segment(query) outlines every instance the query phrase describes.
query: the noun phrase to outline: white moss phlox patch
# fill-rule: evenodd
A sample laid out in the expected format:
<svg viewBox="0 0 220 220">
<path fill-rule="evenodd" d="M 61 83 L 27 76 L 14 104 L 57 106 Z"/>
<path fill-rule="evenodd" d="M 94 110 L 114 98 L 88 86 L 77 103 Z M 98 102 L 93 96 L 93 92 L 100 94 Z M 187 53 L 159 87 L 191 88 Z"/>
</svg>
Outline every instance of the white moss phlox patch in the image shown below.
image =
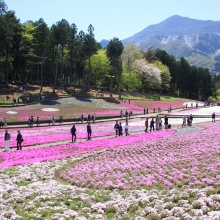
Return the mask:
<svg viewBox="0 0 220 220">
<path fill-rule="evenodd" d="M 42 111 L 54 112 L 59 111 L 61 111 L 59 109 L 55 108 L 43 108 Z"/>
<path fill-rule="evenodd" d="M 17 112 L 15 111 L 8 111 L 5 113 L 10 114 L 17 114 Z"/>
</svg>

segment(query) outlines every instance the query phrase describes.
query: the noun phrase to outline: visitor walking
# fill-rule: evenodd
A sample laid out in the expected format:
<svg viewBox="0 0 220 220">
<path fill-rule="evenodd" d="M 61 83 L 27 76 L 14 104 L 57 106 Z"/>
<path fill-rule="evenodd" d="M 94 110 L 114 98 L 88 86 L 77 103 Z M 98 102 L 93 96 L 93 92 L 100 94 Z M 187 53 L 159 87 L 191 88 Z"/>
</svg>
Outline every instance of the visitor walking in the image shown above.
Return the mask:
<svg viewBox="0 0 220 220">
<path fill-rule="evenodd" d="M 22 143 L 23 142 L 23 138 L 19 130 L 16 132 L 18 132 L 16 140 L 17 142 L 17 150 L 22 150 L 21 142 Z"/>
<path fill-rule="evenodd" d="M 121 109 L 120 114 L 121 118 L 123 119 L 124 114 L 122 110 Z"/>
<path fill-rule="evenodd" d="M 91 118 L 91 115 L 89 113 L 87 117 L 87 122 L 90 122 Z"/>
<path fill-rule="evenodd" d="M 215 112 L 213 112 L 212 117 L 212 122 L 215 122 Z"/>
<path fill-rule="evenodd" d="M 91 140 L 92 129 L 91 128 L 90 122 L 88 122 L 87 127 L 88 140 Z"/>
<path fill-rule="evenodd" d="M 51 116 L 49 114 L 48 119 L 48 123 L 50 127 L 51 121 Z"/>
<path fill-rule="evenodd" d="M 81 122 L 82 124 L 84 120 L 84 115 L 82 113 L 80 118 Z"/>
<path fill-rule="evenodd" d="M 7 127 L 8 123 L 6 118 L 4 118 L 4 123 L 3 127 Z"/>
<path fill-rule="evenodd" d="M 74 124 L 71 129 L 72 141 L 73 142 L 77 141 L 76 140 L 76 128 Z M 73 138 L 74 136 L 74 140 Z"/>
<path fill-rule="evenodd" d="M 128 111 L 126 109 L 125 116 L 127 120 L 128 118 Z"/>
<path fill-rule="evenodd" d="M 55 118 L 56 117 L 52 116 L 52 124 L 55 125 Z"/>
<path fill-rule="evenodd" d="M 145 123 L 145 131 L 147 134 L 148 130 L 148 118 L 146 118 Z"/>
<path fill-rule="evenodd" d="M 191 116 L 187 117 L 187 126 L 192 126 L 192 121 L 190 117 Z"/>
<path fill-rule="evenodd" d="M 1 116 L 0 119 L 0 128 L 3 127 L 3 120 Z"/>
<path fill-rule="evenodd" d="M 117 120 L 114 126 L 114 129 L 116 133 L 116 138 L 118 136 L 119 126 L 118 122 Z"/>
<path fill-rule="evenodd" d="M 126 119 L 125 128 L 125 133 L 127 137 L 129 134 L 128 132 L 129 128 L 128 121 Z"/>
<path fill-rule="evenodd" d="M 6 131 L 5 129 L 4 142 L 4 148 L 5 148 L 4 152 L 6 152 L 10 151 L 10 147 L 9 149 L 10 145 L 10 134 L 7 129 Z"/>
<path fill-rule="evenodd" d="M 155 122 L 156 124 L 156 130 L 159 130 L 159 116 L 157 114 Z"/>
<path fill-rule="evenodd" d="M 186 116 L 183 116 L 183 120 L 182 127 L 186 127 Z"/>
<path fill-rule="evenodd" d="M 62 124 L 63 122 L 63 115 L 61 114 L 59 114 L 59 123 Z"/>
<path fill-rule="evenodd" d="M 33 116 L 31 116 L 30 121 L 30 127 L 32 127 L 34 123 L 34 119 Z"/>
<path fill-rule="evenodd" d="M 191 125 L 192 125 L 193 119 L 192 113 L 189 117 L 191 121 Z"/>
<path fill-rule="evenodd" d="M 162 118 L 159 118 L 159 130 L 162 130 Z"/>
<path fill-rule="evenodd" d="M 30 128 L 31 126 L 31 117 L 28 118 L 28 124 Z"/>
<path fill-rule="evenodd" d="M 94 113 L 92 117 L 93 125 L 95 122 L 96 118 L 96 114 Z"/>
<path fill-rule="evenodd" d="M 119 126 L 119 136 L 122 136 L 122 133 L 123 129 L 120 121 Z"/>
<path fill-rule="evenodd" d="M 39 126 L 40 125 L 40 121 L 38 116 L 36 120 L 36 125 Z"/>
<path fill-rule="evenodd" d="M 165 129 L 169 128 L 168 127 L 168 118 L 166 114 L 164 119 Z"/>
<path fill-rule="evenodd" d="M 150 122 L 150 133 L 153 129 L 154 132 L 154 122 L 155 124 L 153 117 L 152 120 Z"/>
</svg>

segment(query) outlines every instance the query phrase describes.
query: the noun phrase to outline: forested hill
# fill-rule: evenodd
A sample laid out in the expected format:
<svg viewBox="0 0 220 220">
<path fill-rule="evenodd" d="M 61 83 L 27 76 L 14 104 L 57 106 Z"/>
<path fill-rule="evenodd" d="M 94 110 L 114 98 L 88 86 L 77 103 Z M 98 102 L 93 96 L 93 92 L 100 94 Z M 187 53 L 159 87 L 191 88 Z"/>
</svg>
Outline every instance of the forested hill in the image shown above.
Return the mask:
<svg viewBox="0 0 220 220">
<path fill-rule="evenodd" d="M 205 67 L 209 69 L 212 75 L 220 71 L 220 21 L 215 21 L 207 20 L 207 21 L 192 19 L 175 15 L 165 20 L 158 24 L 148 26 L 145 29 L 122 41 L 124 45 L 133 43 L 137 45 L 145 52 L 149 47 L 153 46 L 154 49 L 162 49 L 173 55 L 178 59 L 182 57 L 186 58 L 191 65 L 195 65 L 199 67 Z"/>
</svg>

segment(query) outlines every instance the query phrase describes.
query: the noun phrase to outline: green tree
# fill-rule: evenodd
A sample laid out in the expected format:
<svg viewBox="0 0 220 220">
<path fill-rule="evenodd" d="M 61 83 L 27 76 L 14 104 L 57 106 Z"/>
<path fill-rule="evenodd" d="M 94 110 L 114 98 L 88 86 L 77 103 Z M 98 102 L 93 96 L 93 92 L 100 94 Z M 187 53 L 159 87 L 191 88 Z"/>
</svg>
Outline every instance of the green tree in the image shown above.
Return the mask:
<svg viewBox="0 0 220 220">
<path fill-rule="evenodd" d="M 141 91 L 142 85 L 142 83 L 141 78 L 139 74 L 134 72 L 133 73 L 129 73 L 123 72 L 122 75 L 122 81 L 123 89 L 124 87 L 126 91 L 133 90 L 137 90 Z"/>
<path fill-rule="evenodd" d="M 153 51 L 153 46 L 152 46 L 148 48 L 147 51 L 146 50 L 143 54 L 146 60 L 152 63 L 152 62 L 156 61 L 157 57 L 156 57 L 154 49 Z"/>
<path fill-rule="evenodd" d="M 112 77 L 113 79 L 113 71 L 118 69 L 119 67 L 121 71 L 122 71 L 122 68 L 120 68 L 120 63 L 123 64 L 119 61 L 121 60 L 121 55 L 123 51 L 124 47 L 121 41 L 117 38 L 113 38 L 109 43 L 106 48 L 106 52 L 107 56 L 109 59 L 111 64 L 110 85 L 110 95 L 112 98 L 112 92 L 113 82 Z"/>
<path fill-rule="evenodd" d="M 43 67 L 45 55 L 45 50 L 49 40 L 49 30 L 47 25 L 41 17 L 36 23 L 37 28 L 35 30 L 34 37 L 35 35 L 35 40 L 38 52 L 38 56 L 40 59 L 40 74 L 41 78 L 40 89 L 40 94 L 42 93 L 43 83 Z"/>
<path fill-rule="evenodd" d="M 1 25 L 1 48 L 3 53 L 3 57 L 2 58 L 5 62 L 6 69 L 5 70 L 5 75 L 4 80 L 5 78 L 5 83 L 8 83 L 9 77 L 9 71 L 11 72 L 10 77 L 11 75 L 11 80 L 13 80 L 13 67 L 12 63 L 15 57 L 19 50 L 20 40 L 21 42 L 21 37 L 22 27 L 20 23 L 20 20 L 16 18 L 15 13 L 14 11 L 8 11 L 4 13 L 3 12 L 3 8 L 2 11 L 1 19 L 3 23 Z"/>
<path fill-rule="evenodd" d="M 91 83 L 95 86 L 101 87 L 104 86 L 108 86 L 109 84 L 109 79 L 111 67 L 110 62 L 107 56 L 105 50 L 99 49 L 101 50 L 98 50 L 97 54 L 93 54 L 91 57 Z"/>
<path fill-rule="evenodd" d="M 60 82 L 61 86 L 63 83 L 63 77 L 65 81 L 66 78 L 66 75 L 63 75 L 63 67 L 64 63 L 63 65 L 64 54 L 64 50 L 68 40 L 68 36 L 70 28 L 70 26 L 68 22 L 64 19 L 61 19 L 63 20 L 57 22 L 56 24 L 57 28 L 57 35 L 58 43 L 61 47 L 61 65 Z"/>
<path fill-rule="evenodd" d="M 78 40 L 76 33 L 77 35 L 77 27 L 74 23 L 70 26 L 69 30 L 68 39 L 68 54 L 70 66 L 70 80 L 72 84 L 73 82 L 73 65 L 75 68 L 75 73 L 74 82 L 75 80 L 74 86 L 76 82 L 76 66 L 77 58 L 79 54 L 79 38 Z"/>
<path fill-rule="evenodd" d="M 141 49 L 134 44 L 128 44 L 130 45 L 126 45 L 123 50 L 122 57 L 123 67 L 124 65 L 125 70 L 127 73 L 131 73 L 132 72 L 132 68 L 135 61 L 135 60 L 143 58 L 143 53 L 142 55 Z"/>
<path fill-rule="evenodd" d="M 20 46 L 20 50 L 22 55 L 24 65 L 23 67 L 26 74 L 25 75 L 25 82 L 27 83 L 29 80 L 29 75 L 33 66 L 35 63 L 34 61 L 37 55 L 36 54 L 34 40 L 34 34 L 37 27 L 32 21 L 29 21 L 24 24 L 23 25 L 22 37 Z"/>
<path fill-rule="evenodd" d="M 94 27 L 90 24 L 87 31 L 88 31 L 88 34 L 85 35 L 84 40 L 84 45 L 85 53 L 88 58 L 88 90 L 90 87 L 90 82 L 91 66 L 90 59 L 93 54 L 97 53 L 98 47 L 97 43 L 94 37 Z"/>
<path fill-rule="evenodd" d="M 162 92 L 167 93 L 168 93 L 170 88 L 170 84 L 171 78 L 169 68 L 160 61 L 157 61 L 153 64 L 161 70 L 160 78 L 161 80 L 161 85 L 160 85 Z"/>
</svg>

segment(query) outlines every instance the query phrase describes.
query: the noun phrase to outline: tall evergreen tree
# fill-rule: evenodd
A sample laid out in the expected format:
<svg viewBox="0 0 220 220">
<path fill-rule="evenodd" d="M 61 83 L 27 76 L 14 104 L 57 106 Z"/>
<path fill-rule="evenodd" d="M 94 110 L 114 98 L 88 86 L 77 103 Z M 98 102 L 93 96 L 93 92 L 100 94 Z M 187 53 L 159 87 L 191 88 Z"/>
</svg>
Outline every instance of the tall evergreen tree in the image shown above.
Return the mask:
<svg viewBox="0 0 220 220">
<path fill-rule="evenodd" d="M 106 52 L 107 56 L 109 59 L 111 64 L 110 81 L 110 95 L 112 98 L 112 94 L 113 80 L 113 71 L 121 65 L 122 65 L 121 59 L 121 55 L 123 51 L 124 47 L 121 41 L 117 38 L 113 38 L 109 43 L 106 48 Z M 121 71 L 122 71 L 122 66 L 121 69 L 120 67 Z"/>
<path fill-rule="evenodd" d="M 19 48 L 21 37 L 22 27 L 20 23 L 20 20 L 16 18 L 15 13 L 14 11 L 8 11 L 3 14 L 2 20 L 3 24 L 1 42 L 1 46 L 3 53 L 3 58 L 5 62 L 5 75 L 4 80 L 5 78 L 5 83 L 8 83 L 9 77 L 9 72 L 11 73 L 10 75 L 11 80 L 13 80 L 13 69 L 12 62 L 14 59 L 19 50 Z"/>
<path fill-rule="evenodd" d="M 47 25 L 41 17 L 36 23 L 37 27 L 35 30 L 35 35 L 36 45 L 38 49 L 38 55 L 40 59 L 40 73 L 41 77 L 40 90 L 40 94 L 42 93 L 43 83 L 43 67 L 45 52 L 46 47 L 49 40 L 49 29 Z"/>
</svg>

